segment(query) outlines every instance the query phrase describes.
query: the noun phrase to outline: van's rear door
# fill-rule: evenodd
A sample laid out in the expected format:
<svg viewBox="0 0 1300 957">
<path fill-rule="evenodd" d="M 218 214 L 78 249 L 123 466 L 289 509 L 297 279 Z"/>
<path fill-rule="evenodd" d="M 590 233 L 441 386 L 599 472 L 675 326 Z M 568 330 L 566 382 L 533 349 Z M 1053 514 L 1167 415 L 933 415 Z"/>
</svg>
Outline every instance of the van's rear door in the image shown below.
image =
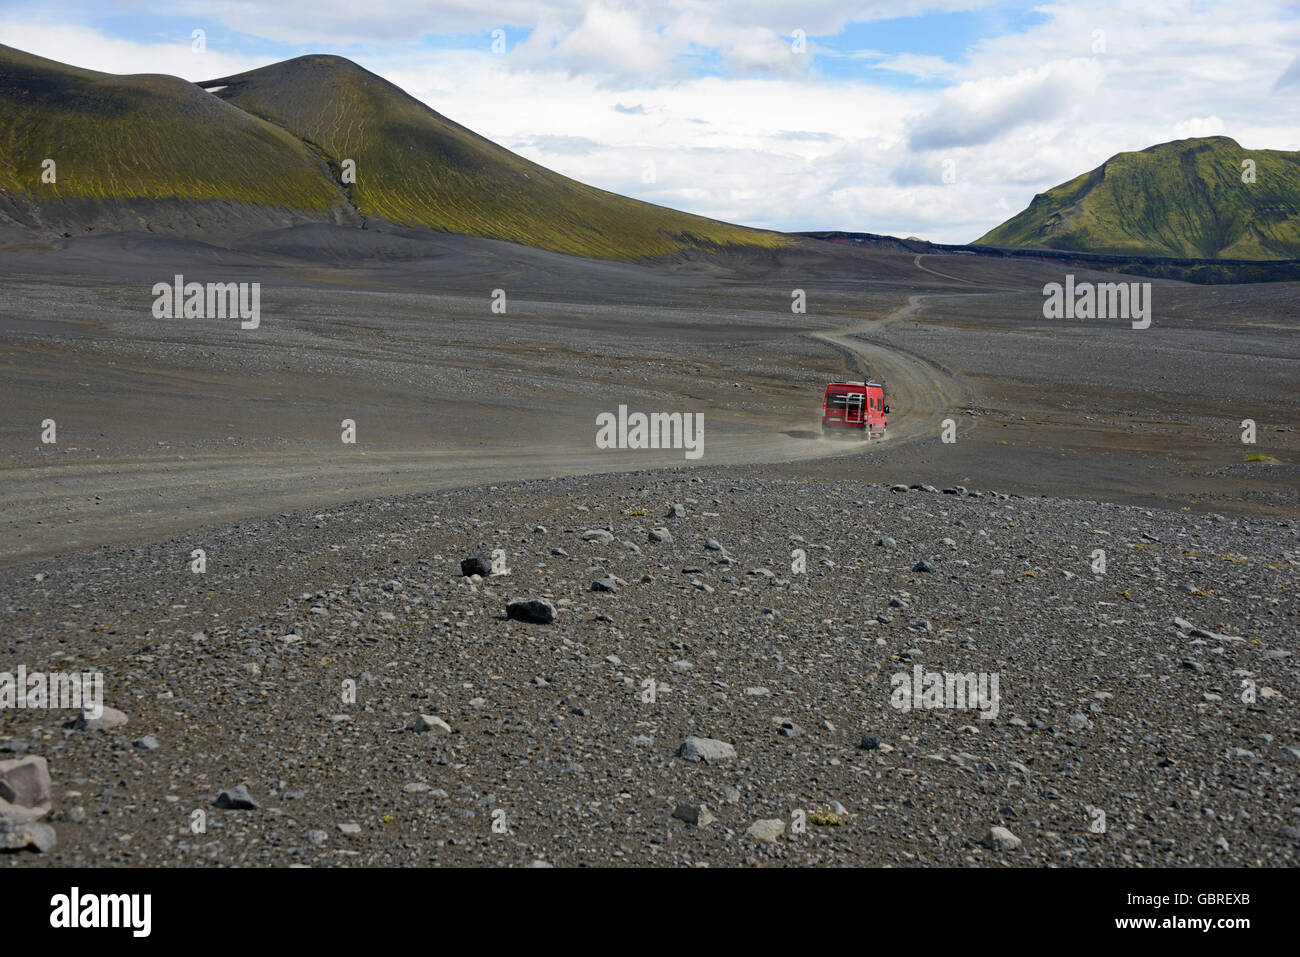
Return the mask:
<svg viewBox="0 0 1300 957">
<path fill-rule="evenodd" d="M 845 423 L 861 424 L 864 420 L 865 410 L 865 395 L 861 393 L 848 393 L 843 396 L 845 407 Z"/>
</svg>

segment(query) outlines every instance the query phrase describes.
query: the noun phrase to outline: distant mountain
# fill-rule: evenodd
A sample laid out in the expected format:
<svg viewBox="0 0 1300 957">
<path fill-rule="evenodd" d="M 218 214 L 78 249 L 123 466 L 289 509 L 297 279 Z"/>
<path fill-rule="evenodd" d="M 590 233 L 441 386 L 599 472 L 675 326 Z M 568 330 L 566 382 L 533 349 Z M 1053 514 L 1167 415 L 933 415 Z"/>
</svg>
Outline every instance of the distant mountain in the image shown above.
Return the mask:
<svg viewBox="0 0 1300 957">
<path fill-rule="evenodd" d="M 1190 259 L 1300 259 L 1300 153 L 1270 150 L 1247 150 L 1226 136 L 1174 141 L 1115 156 L 1096 169 L 1035 197 L 1025 210 L 975 241 L 980 244 Z M 1243 182 L 1243 160 L 1254 162 L 1254 182 Z"/>
<path fill-rule="evenodd" d="M 529 161 L 447 119 L 392 84 L 342 57 L 306 56 L 201 85 L 225 101 L 281 127 L 320 150 L 338 177 L 344 160 L 354 160 L 357 181 L 346 190 L 359 212 L 400 225 L 431 228 L 506 240 L 567 253 L 608 258 L 634 258 L 666 255 L 695 246 L 776 246 L 789 241 L 777 234 L 751 230 L 645 203 L 581 184 Z"/>
<path fill-rule="evenodd" d="M 783 234 L 737 226 L 649 204 L 578 183 L 524 159 L 445 118 L 386 81 L 339 56 L 308 56 L 197 85 L 163 75 L 118 76 L 83 70 L 0 45 L 0 224 L 75 234 L 89 231 L 144 229 L 200 236 L 245 232 L 304 222 L 362 225 L 367 219 L 498 239 L 575 255 L 622 260 L 668 256 L 692 250 L 753 250 L 779 247 L 795 241 Z M 355 183 L 343 174 L 347 159 L 354 161 Z M 42 178 L 53 159 L 53 183 Z"/>
</svg>

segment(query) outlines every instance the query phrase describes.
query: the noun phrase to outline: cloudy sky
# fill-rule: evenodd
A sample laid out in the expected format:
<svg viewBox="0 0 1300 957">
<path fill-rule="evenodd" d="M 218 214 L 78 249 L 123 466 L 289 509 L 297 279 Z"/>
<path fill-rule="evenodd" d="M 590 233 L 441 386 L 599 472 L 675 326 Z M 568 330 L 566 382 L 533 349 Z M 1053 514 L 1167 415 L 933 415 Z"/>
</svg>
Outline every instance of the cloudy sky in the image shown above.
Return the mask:
<svg viewBox="0 0 1300 957">
<path fill-rule="evenodd" d="M 1095 167 L 1114 153 L 1190 136 L 1227 134 L 1248 149 L 1300 149 L 1300 4 L 1294 0 L 1065 0 L 1035 4 L 973 0 L 455 0 L 431 3 L 414 0 L 125 0 L 90 3 L 0 0 L 0 42 L 61 61 L 114 73 L 164 72 L 199 81 L 314 51 L 342 54 L 397 84 L 443 114 L 532 160 L 593 185 L 723 220 L 785 230 L 839 229 L 919 236 L 941 242 L 970 242 L 1026 205 L 1035 193 Z M 203 29 L 206 49 L 195 51 L 192 36 Z"/>
</svg>

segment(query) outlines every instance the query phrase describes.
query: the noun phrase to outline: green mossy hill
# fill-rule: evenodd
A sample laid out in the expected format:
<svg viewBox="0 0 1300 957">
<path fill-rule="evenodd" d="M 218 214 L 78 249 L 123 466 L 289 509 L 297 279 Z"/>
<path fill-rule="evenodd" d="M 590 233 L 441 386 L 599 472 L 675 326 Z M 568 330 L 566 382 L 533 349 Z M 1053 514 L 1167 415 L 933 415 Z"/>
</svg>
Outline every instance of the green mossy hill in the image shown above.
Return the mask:
<svg viewBox="0 0 1300 957">
<path fill-rule="evenodd" d="M 75 68 L 0 45 L 0 191 L 36 211 L 62 205 L 129 205 L 133 199 L 240 202 L 323 214 L 332 208 L 346 206 L 323 163 L 303 143 L 276 126 L 243 111 L 179 78 L 161 75 L 119 76 Z M 55 182 L 41 181 L 46 159 L 54 161 Z"/>
<path fill-rule="evenodd" d="M 305 56 L 242 74 L 201 83 L 230 104 L 279 126 L 311 145 L 327 159 L 335 177 L 361 214 L 405 226 L 430 228 L 504 240 L 581 256 L 627 260 L 672 255 L 689 249 L 750 249 L 783 246 L 792 240 L 781 234 L 745 228 L 656 206 L 587 186 L 534 164 L 438 114 L 397 87 L 346 59 L 332 56 Z M 355 162 L 355 183 L 342 184 L 344 161 Z"/>
<path fill-rule="evenodd" d="M 1189 259 L 1267 260 L 1300 258 L 1300 152 L 1246 149 L 1227 136 L 1174 141 L 1114 156 L 1100 167 L 1035 197 L 1027 209 L 977 240 L 980 244 Z M 1243 182 L 1243 160 L 1254 160 L 1254 183 Z"/>
</svg>

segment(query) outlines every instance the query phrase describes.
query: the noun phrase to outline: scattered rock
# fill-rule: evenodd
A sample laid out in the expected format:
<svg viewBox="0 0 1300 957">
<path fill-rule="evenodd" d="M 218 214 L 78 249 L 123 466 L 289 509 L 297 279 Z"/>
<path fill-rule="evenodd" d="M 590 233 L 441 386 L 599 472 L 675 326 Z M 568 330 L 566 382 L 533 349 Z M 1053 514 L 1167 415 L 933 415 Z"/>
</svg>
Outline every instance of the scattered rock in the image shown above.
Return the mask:
<svg viewBox="0 0 1300 957">
<path fill-rule="evenodd" d="M 506 614 L 509 619 L 531 623 L 550 624 L 554 622 L 556 613 L 556 608 L 549 600 L 541 598 L 516 599 L 508 603 L 506 609 Z"/>
<path fill-rule="evenodd" d="M 764 842 L 774 842 L 780 838 L 784 832 L 786 826 L 784 821 L 780 819 L 761 819 L 756 821 L 747 829 L 746 833 L 756 840 Z"/>
<path fill-rule="evenodd" d="M 713 763 L 734 759 L 737 755 L 734 746 L 729 743 L 714 739 L 691 736 L 686 738 L 679 751 L 680 757 L 687 761 Z"/>
<path fill-rule="evenodd" d="M 705 805 L 696 805 L 684 803 L 678 803 L 672 817 L 699 827 L 705 827 L 714 822 L 716 818 Z"/>
<path fill-rule="evenodd" d="M 991 849 L 1001 851 L 1013 851 L 1021 848 L 1023 841 L 1003 826 L 991 826 L 981 841 L 984 846 Z"/>
<path fill-rule="evenodd" d="M 125 725 L 128 721 L 127 716 L 122 712 L 107 706 L 102 706 L 101 712 L 97 717 L 84 709 L 81 710 L 78 716 L 70 725 L 74 728 L 80 730 L 106 730 Z"/>
<path fill-rule="evenodd" d="M 0 761 L 0 799 L 13 805 L 32 809 L 39 808 L 48 809 L 51 798 L 51 780 L 46 759 L 41 756 L 31 755 L 14 760 Z"/>
<path fill-rule="evenodd" d="M 433 731 L 437 731 L 443 734 L 448 734 L 452 733 L 452 729 L 450 725 L 440 717 L 433 715 L 427 715 L 421 714 L 417 718 L 414 724 L 413 730 L 419 733 L 424 733 Z"/>
<path fill-rule="evenodd" d="M 29 849 L 42 853 L 49 851 L 56 843 L 56 832 L 52 827 L 41 822 L 0 817 L 0 851 L 18 851 Z"/>
<path fill-rule="evenodd" d="M 241 785 L 221 791 L 214 802 L 214 807 L 231 810 L 256 810 L 261 807 L 250 795 L 245 785 Z"/>
</svg>

